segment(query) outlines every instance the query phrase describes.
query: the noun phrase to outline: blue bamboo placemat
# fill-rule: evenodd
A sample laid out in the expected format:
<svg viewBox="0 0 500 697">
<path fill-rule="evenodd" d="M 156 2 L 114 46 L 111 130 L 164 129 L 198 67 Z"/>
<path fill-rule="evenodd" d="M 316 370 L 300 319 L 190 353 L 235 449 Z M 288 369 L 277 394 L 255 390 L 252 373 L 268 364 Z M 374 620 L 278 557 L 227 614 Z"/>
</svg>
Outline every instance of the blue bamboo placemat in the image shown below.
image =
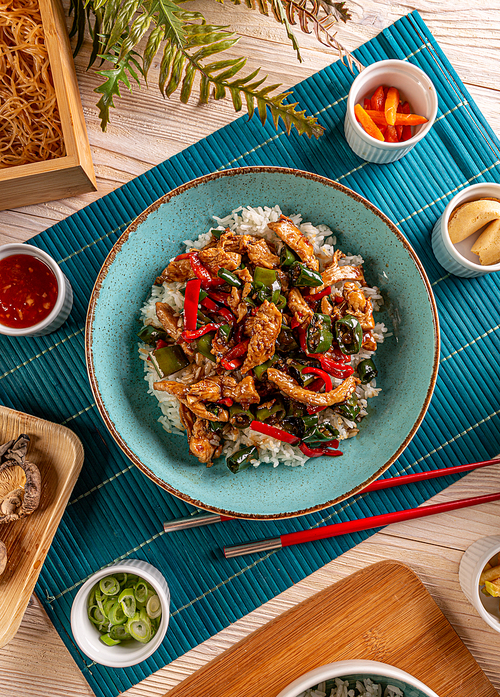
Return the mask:
<svg viewBox="0 0 500 697">
<path fill-rule="evenodd" d="M 431 227 L 453 195 L 471 182 L 500 181 L 500 144 L 417 12 L 411 13 L 355 52 L 364 65 L 385 58 L 406 59 L 422 67 L 433 80 L 439 95 L 439 116 L 428 137 L 401 161 L 384 167 L 365 163 L 350 151 L 343 136 L 346 96 L 354 76 L 338 61 L 297 86 L 293 95 L 308 111 L 317 114 L 327 130 L 319 141 L 311 141 L 241 118 L 31 240 L 57 259 L 75 289 L 75 306 L 67 323 L 55 334 L 35 339 L 0 338 L 0 400 L 3 404 L 68 426 L 82 439 L 87 454 L 84 467 L 39 578 L 37 592 L 56 628 L 98 697 L 111 697 L 133 685 L 366 538 L 369 532 L 316 542 L 247 558 L 223 559 L 219 551 L 222 546 L 320 525 L 419 505 L 451 482 L 435 480 L 410 487 L 356 496 L 332 508 L 297 519 L 276 522 L 234 522 L 166 535 L 161 532 L 164 520 L 189 514 L 194 509 L 158 488 L 126 459 L 107 431 L 97 411 L 87 379 L 84 356 L 84 320 L 93 283 L 108 252 L 131 220 L 165 192 L 191 179 L 215 170 L 252 165 L 269 165 L 293 167 L 327 176 L 361 193 L 388 215 L 408 238 L 426 268 L 436 296 L 441 322 L 442 353 L 439 377 L 429 411 L 414 440 L 385 476 L 432 469 L 491 457 L 500 451 L 498 371 L 499 337 L 499 273 L 465 281 L 447 274 L 434 258 L 430 244 Z M 71 603 L 82 582 L 98 568 L 127 557 L 143 558 L 160 568 L 169 582 L 172 598 L 170 627 L 162 647 L 147 661 L 130 669 L 114 670 L 91 663 L 73 644 L 69 623 Z"/>
</svg>

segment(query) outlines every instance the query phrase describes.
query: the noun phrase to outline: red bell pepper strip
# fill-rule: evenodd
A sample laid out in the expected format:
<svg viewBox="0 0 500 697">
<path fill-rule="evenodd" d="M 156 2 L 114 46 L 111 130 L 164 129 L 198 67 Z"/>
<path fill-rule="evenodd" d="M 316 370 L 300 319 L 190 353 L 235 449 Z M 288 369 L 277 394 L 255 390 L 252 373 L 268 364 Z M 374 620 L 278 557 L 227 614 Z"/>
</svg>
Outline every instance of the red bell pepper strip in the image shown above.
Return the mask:
<svg viewBox="0 0 500 697">
<path fill-rule="evenodd" d="M 236 322 L 236 318 L 231 311 L 226 308 L 221 308 L 219 307 L 213 312 L 223 318 L 227 323 L 232 325 Z"/>
<path fill-rule="evenodd" d="M 222 358 L 220 364 L 227 370 L 234 370 L 242 365 L 243 361 L 242 359 L 238 358 L 229 361 L 225 358 Z"/>
<path fill-rule="evenodd" d="M 230 398 L 224 398 L 216 402 L 217 405 L 225 406 L 230 407 L 233 405 L 233 400 Z"/>
<path fill-rule="evenodd" d="M 219 308 L 217 304 L 212 301 L 209 297 L 205 297 L 200 303 L 201 306 L 212 312 L 216 312 Z"/>
<path fill-rule="evenodd" d="M 331 286 L 327 286 L 321 291 L 320 292 L 313 295 L 309 294 L 304 296 L 304 299 L 309 302 L 308 298 L 309 299 L 316 301 L 320 300 L 331 293 Z"/>
<path fill-rule="evenodd" d="M 198 308 L 201 285 L 201 282 L 199 278 L 188 280 L 185 291 L 184 312 L 184 329 L 190 331 L 196 330 Z"/>
<path fill-rule="evenodd" d="M 310 407 L 312 406 L 307 406 L 307 411 L 309 415 L 312 415 L 317 413 L 327 408 L 326 406 L 318 406 Z"/>
<path fill-rule="evenodd" d="M 384 137 L 380 130 L 371 117 L 363 108 L 360 104 L 356 104 L 354 107 L 355 116 L 367 134 L 376 139 L 384 142 Z"/>
<path fill-rule="evenodd" d="M 325 387 L 325 392 L 330 392 L 333 388 L 332 382 L 330 377 L 326 371 L 313 367 L 307 367 L 301 370 L 301 375 L 304 375 L 308 373 L 314 374 L 319 376 L 323 382 Z M 307 389 L 311 389 L 310 385 Z"/>
<path fill-rule="evenodd" d="M 384 111 L 385 95 L 384 88 L 381 84 L 376 90 L 371 98 L 370 103 L 371 101 L 371 107 L 367 107 L 377 111 Z"/>
<path fill-rule="evenodd" d="M 161 339 L 159 339 L 156 343 L 155 348 L 158 349 L 168 346 L 167 342 Z"/>
<path fill-rule="evenodd" d="M 224 283 L 224 280 L 217 277 L 213 277 L 205 266 L 201 263 L 198 252 L 193 252 L 188 255 L 194 275 L 201 280 L 203 287 L 207 289 Z"/>
<path fill-rule="evenodd" d="M 341 379 L 345 379 L 354 373 L 354 369 L 351 365 L 347 365 L 339 362 L 334 361 L 325 356 L 322 356 L 323 360 L 319 357 L 323 370 L 327 373 L 337 378 Z"/>
<path fill-rule="evenodd" d="M 234 334 L 234 339 L 236 343 L 236 344 L 240 343 L 242 339 L 244 334 L 245 326 L 246 321 L 244 320 L 237 325 L 236 330 Z"/>
<path fill-rule="evenodd" d="M 215 301 L 224 305 L 228 305 L 228 301 L 230 296 L 230 294 L 219 291 L 214 290 L 210 290 L 208 296 L 210 299 L 215 300 Z"/>
<path fill-rule="evenodd" d="M 338 440 L 334 440 L 323 444 L 319 447 L 311 448 L 304 443 L 299 444 L 299 448 L 303 453 L 303 454 L 309 457 L 317 457 L 325 455 L 332 457 L 342 456 L 344 454 L 340 451 L 335 449 L 334 450 L 330 449 L 330 443 L 333 448 L 338 448 L 339 442 Z M 335 443 L 337 445 L 332 445 Z"/>
<path fill-rule="evenodd" d="M 191 252 L 187 253 L 183 253 L 177 256 L 172 260 L 174 261 L 179 261 L 185 259 L 190 258 L 192 254 Z"/>
<path fill-rule="evenodd" d="M 210 323 L 198 329 L 193 331 L 183 331 L 181 335 L 182 339 L 187 342 L 191 342 L 196 340 L 205 334 L 212 331 L 216 331 L 219 327 L 219 325 L 214 323 Z"/>
<path fill-rule="evenodd" d="M 396 120 L 397 108 L 399 104 L 400 100 L 399 95 L 399 91 L 394 87 L 390 87 L 388 91 L 387 96 L 385 101 L 384 110 L 385 117 L 388 125 L 394 126 L 396 124 Z"/>
<path fill-rule="evenodd" d="M 412 132 L 411 125 L 403 125 L 402 134 L 400 140 L 403 141 L 409 140 L 412 136 Z M 410 106 L 406 100 L 402 106 L 402 113 L 408 115 L 411 113 Z"/>
<path fill-rule="evenodd" d="M 225 356 L 225 360 L 230 361 L 235 358 L 238 358 L 242 356 L 247 352 L 248 346 L 250 340 L 248 339 L 238 344 L 231 349 Z"/>
<path fill-rule="evenodd" d="M 262 422 L 254 420 L 249 424 L 251 429 L 258 432 L 272 437 L 280 441 L 288 443 L 292 445 L 296 445 L 300 442 L 299 438 L 283 430 Z"/>
<path fill-rule="evenodd" d="M 344 297 L 340 295 L 336 295 L 334 298 L 334 299 L 337 304 L 342 304 L 340 303 L 344 302 Z"/>
<path fill-rule="evenodd" d="M 301 325 L 301 322 L 294 317 L 291 321 L 291 325 L 290 325 L 292 330 L 295 329 Z"/>
</svg>

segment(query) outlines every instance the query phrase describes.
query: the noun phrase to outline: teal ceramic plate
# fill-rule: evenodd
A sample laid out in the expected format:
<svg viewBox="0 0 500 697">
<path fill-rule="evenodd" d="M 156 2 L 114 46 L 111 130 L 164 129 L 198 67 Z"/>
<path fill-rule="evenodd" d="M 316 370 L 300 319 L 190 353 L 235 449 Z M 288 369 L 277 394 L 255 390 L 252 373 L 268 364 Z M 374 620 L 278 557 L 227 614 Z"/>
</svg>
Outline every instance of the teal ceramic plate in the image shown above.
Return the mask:
<svg viewBox="0 0 500 697">
<path fill-rule="evenodd" d="M 437 312 L 429 282 L 415 252 L 390 220 L 366 200 L 345 187 L 317 175 L 289 169 L 255 167 L 223 171 L 194 180 L 165 195 L 141 214 L 120 237 L 103 265 L 94 288 L 87 318 L 86 347 L 87 363 L 92 389 L 102 417 L 119 446 L 142 471 L 165 490 L 199 507 L 237 517 L 274 518 L 295 516 L 324 508 L 351 496 L 383 473 L 407 446 L 425 415 L 433 390 L 438 369 L 439 339 Z M 140 308 L 150 292 L 152 282 L 171 257 L 183 251 L 182 240 L 195 238 L 213 225 L 212 215 L 224 216 L 240 205 L 260 206 L 277 204 L 287 214 L 300 212 L 307 221 L 326 224 L 337 233 L 337 243 L 343 251 L 363 255 L 367 282 L 380 287 L 390 307 L 378 316 L 392 331 L 394 318 L 399 317 L 395 334 L 377 349 L 378 385 L 384 389 L 372 402 L 369 416 L 364 419 L 358 436 L 343 444 L 344 457 L 310 459 L 304 467 L 262 465 L 233 476 L 221 460 L 209 469 L 199 463 L 188 451 L 186 438 L 166 433 L 157 421 L 161 413 L 154 397 L 148 394 L 142 364 L 136 351 Z"/>
</svg>

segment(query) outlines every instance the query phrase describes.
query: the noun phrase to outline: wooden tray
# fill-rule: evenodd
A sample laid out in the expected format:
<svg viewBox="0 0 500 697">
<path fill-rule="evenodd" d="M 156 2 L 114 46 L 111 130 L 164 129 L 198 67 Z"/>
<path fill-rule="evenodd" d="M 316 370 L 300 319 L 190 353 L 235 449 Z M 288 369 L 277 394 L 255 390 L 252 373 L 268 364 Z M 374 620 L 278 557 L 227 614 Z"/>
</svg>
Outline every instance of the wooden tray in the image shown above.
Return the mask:
<svg viewBox="0 0 500 697">
<path fill-rule="evenodd" d="M 31 438 L 27 457 L 39 467 L 42 481 L 42 490 L 39 508 L 27 518 L 12 523 L 0 525 L 0 539 L 6 544 L 8 559 L 6 569 L 0 577 L 0 648 L 13 638 L 20 624 L 44 561 L 83 463 L 83 447 L 77 436 L 67 428 L 5 407 L 0 406 L 0 444 L 25 433 Z"/>
<path fill-rule="evenodd" d="M 361 658 L 385 662 L 405 670 L 425 683 L 441 697 L 498 697 L 497 692 L 437 606 L 421 582 L 409 568 L 397 562 L 385 561 L 366 568 L 309 598 L 247 637 L 169 692 L 167 697 L 185 697 L 189 695 L 202 695 L 206 697 L 274 697 L 291 682 L 311 669 L 337 660 Z"/>
</svg>

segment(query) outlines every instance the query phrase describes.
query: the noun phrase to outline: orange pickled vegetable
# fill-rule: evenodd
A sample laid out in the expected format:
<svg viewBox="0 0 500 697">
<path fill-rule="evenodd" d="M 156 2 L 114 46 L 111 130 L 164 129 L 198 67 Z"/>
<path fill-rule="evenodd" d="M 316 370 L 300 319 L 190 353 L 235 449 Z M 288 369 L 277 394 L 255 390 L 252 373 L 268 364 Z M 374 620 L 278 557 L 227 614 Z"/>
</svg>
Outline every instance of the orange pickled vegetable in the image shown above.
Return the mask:
<svg viewBox="0 0 500 697">
<path fill-rule="evenodd" d="M 403 129 L 404 127 L 401 125 L 397 125 L 396 128 L 397 133 L 398 141 L 401 141 Z M 397 113 L 403 113 L 402 108 L 403 104 L 400 102 L 397 109 Z"/>
<path fill-rule="evenodd" d="M 387 128 L 385 137 L 385 141 L 394 143 L 395 142 L 399 142 L 398 134 L 397 131 L 397 127 L 393 125 L 388 125 Z"/>
<path fill-rule="evenodd" d="M 368 110 L 372 108 L 371 105 L 371 101 L 369 98 L 365 98 L 364 101 L 363 108 L 366 110 Z"/>
<path fill-rule="evenodd" d="M 396 113 L 394 125 L 410 126 L 419 125 L 427 122 L 429 120 L 422 116 L 416 114 Z M 369 110 L 366 112 L 377 125 L 387 125 L 388 123 L 383 112 L 379 112 L 374 110 Z"/>
<path fill-rule="evenodd" d="M 387 96 L 385 103 L 384 110 L 386 120 L 388 125 L 396 125 L 396 117 L 398 105 L 400 100 L 399 95 L 399 91 L 394 87 L 390 87 L 388 91 Z"/>
<path fill-rule="evenodd" d="M 402 130 L 402 134 L 400 140 L 403 141 L 409 140 L 412 136 L 412 131 L 410 125 L 404 125 Z M 410 114 L 410 105 L 406 100 L 402 106 L 401 111 L 405 114 Z"/>
<path fill-rule="evenodd" d="M 377 139 L 377 140 L 384 141 L 385 139 L 378 127 L 368 113 L 359 103 L 354 106 L 355 115 L 358 120 L 363 128 L 367 133 L 369 135 Z"/>
<path fill-rule="evenodd" d="M 381 84 L 376 90 L 371 98 L 371 109 L 379 111 L 384 111 L 385 95 L 384 88 Z M 370 108 L 365 106 L 365 109 Z"/>
</svg>

